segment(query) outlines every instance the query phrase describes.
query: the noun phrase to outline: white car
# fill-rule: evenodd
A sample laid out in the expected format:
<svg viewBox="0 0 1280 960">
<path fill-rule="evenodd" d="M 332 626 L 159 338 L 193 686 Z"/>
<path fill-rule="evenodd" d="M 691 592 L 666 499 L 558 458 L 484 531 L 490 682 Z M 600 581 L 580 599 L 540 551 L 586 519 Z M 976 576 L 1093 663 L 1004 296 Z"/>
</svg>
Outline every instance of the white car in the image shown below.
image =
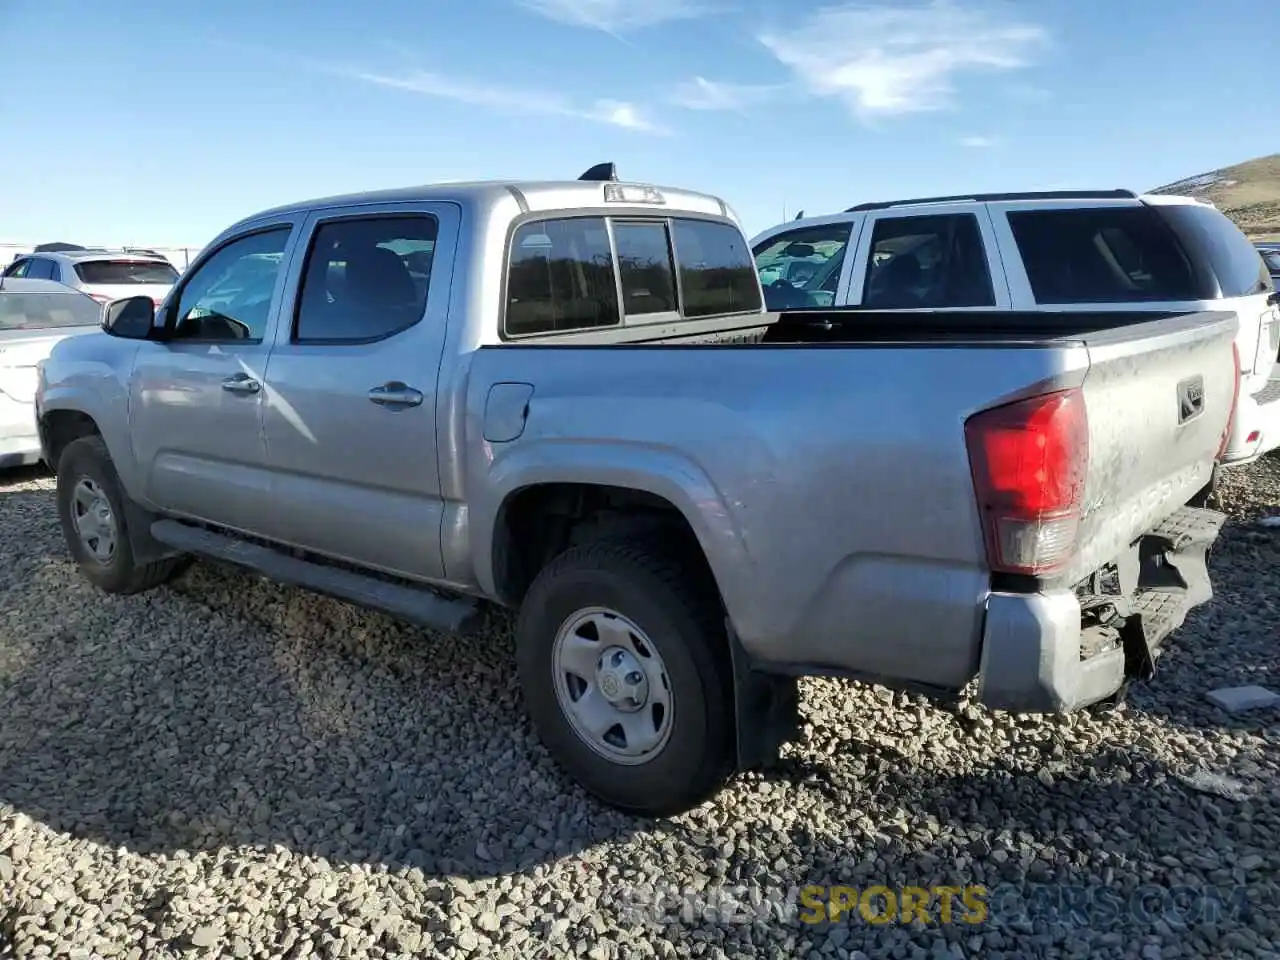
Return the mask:
<svg viewBox="0 0 1280 960">
<path fill-rule="evenodd" d="M 51 280 L 79 290 L 101 303 L 133 296 L 149 296 L 158 307 L 180 274 L 166 258 L 156 254 L 117 252 L 94 249 L 38 251 L 18 256 L 4 272 L 5 277 Z"/>
<path fill-rule="evenodd" d="M 102 307 L 88 295 L 53 281 L 0 277 L 0 470 L 38 462 L 41 454 L 33 402 L 37 384 L 37 364 L 48 356 L 54 344 L 67 337 L 100 330 Z"/>
<path fill-rule="evenodd" d="M 1237 351 L 1241 377 L 1235 418 L 1220 460 L 1225 464 L 1245 463 L 1280 447 L 1280 379 L 1271 379 L 1280 345 L 1280 318 L 1276 290 L 1262 257 L 1236 226 L 1213 206 L 1189 197 L 1137 194 L 1124 190 L 980 194 L 858 204 L 840 213 L 781 223 L 756 236 L 751 244 L 770 311 L 825 310 L 900 312 L 908 324 L 911 311 L 964 310 L 992 314 L 991 323 L 1000 324 L 1002 313 L 1049 313 L 1061 311 L 1133 312 L 1137 321 L 1147 312 L 1230 311 L 1238 317 Z M 804 263 L 803 281 L 788 281 L 790 266 Z"/>
</svg>

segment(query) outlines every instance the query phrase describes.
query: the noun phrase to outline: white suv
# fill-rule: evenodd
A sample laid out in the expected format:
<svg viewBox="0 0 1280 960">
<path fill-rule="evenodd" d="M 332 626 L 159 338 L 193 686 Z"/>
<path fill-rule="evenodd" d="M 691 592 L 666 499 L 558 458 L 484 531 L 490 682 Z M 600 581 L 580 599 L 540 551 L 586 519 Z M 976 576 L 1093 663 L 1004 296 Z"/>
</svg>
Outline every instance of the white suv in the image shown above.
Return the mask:
<svg viewBox="0 0 1280 960">
<path fill-rule="evenodd" d="M 831 307 L 885 311 L 956 309 L 979 311 L 1232 311 L 1241 323 L 1236 343 L 1241 369 L 1241 394 L 1222 463 L 1242 464 L 1280 446 L 1280 379 L 1271 379 L 1280 347 L 1280 314 L 1273 282 L 1257 250 L 1228 218 L 1211 205 L 1192 198 L 1113 190 L 974 195 L 860 204 L 838 214 L 793 220 L 765 230 L 751 241 L 769 310 L 821 309 Z"/>
<path fill-rule="evenodd" d="M 52 280 L 81 291 L 101 303 L 132 296 L 149 296 L 158 307 L 180 274 L 169 261 L 159 255 L 84 249 L 74 250 L 40 251 L 18 256 L 3 273 L 5 277 Z"/>
</svg>

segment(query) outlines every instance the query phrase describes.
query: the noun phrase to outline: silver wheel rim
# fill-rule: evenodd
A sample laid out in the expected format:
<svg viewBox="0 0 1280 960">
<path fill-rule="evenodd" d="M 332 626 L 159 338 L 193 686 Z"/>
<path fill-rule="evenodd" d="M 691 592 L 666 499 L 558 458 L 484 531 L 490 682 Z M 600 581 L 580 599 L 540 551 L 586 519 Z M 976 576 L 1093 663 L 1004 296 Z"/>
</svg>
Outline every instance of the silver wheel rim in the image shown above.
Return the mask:
<svg viewBox="0 0 1280 960">
<path fill-rule="evenodd" d="M 71 508 L 73 524 L 83 547 L 95 561 L 105 565 L 114 558 L 118 535 L 116 519 L 109 500 L 100 486 L 92 478 L 84 477 L 77 482 L 73 490 Z"/>
<path fill-rule="evenodd" d="M 578 737 L 599 755 L 615 763 L 630 765 L 646 763 L 662 750 L 670 736 L 674 712 L 670 682 L 660 654 L 644 632 L 626 618 L 608 608 L 594 607 L 577 611 L 564 622 L 557 633 L 551 655 L 555 691 L 560 708 Z"/>
</svg>

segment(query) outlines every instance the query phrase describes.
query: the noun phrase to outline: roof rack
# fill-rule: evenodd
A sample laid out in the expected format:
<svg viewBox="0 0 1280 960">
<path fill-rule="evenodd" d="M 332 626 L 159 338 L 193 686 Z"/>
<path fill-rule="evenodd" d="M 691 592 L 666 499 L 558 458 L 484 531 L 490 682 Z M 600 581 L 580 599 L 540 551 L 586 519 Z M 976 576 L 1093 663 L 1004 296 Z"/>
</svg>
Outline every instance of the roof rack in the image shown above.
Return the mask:
<svg viewBox="0 0 1280 960">
<path fill-rule="evenodd" d="M 967 194 L 918 198 L 889 201 L 867 202 L 847 208 L 844 212 L 861 212 L 885 209 L 900 206 L 969 201 L 974 202 L 996 202 L 1020 200 L 1085 199 L 1137 199 L 1138 195 L 1133 191 L 1125 189 L 1107 190 L 1034 191 L 1005 193 Z"/>
</svg>

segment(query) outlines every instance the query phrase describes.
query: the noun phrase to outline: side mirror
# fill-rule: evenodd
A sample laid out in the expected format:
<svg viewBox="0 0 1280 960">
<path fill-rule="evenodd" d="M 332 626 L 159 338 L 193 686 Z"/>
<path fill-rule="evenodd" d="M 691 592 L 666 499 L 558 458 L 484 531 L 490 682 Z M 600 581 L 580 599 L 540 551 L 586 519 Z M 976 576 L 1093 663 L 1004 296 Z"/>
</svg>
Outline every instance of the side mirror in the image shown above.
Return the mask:
<svg viewBox="0 0 1280 960">
<path fill-rule="evenodd" d="M 146 340 L 151 337 L 154 324 L 155 306 L 151 298 L 143 296 L 136 296 L 111 301 L 104 307 L 102 324 L 103 330 L 110 335 L 126 339 Z"/>
</svg>

